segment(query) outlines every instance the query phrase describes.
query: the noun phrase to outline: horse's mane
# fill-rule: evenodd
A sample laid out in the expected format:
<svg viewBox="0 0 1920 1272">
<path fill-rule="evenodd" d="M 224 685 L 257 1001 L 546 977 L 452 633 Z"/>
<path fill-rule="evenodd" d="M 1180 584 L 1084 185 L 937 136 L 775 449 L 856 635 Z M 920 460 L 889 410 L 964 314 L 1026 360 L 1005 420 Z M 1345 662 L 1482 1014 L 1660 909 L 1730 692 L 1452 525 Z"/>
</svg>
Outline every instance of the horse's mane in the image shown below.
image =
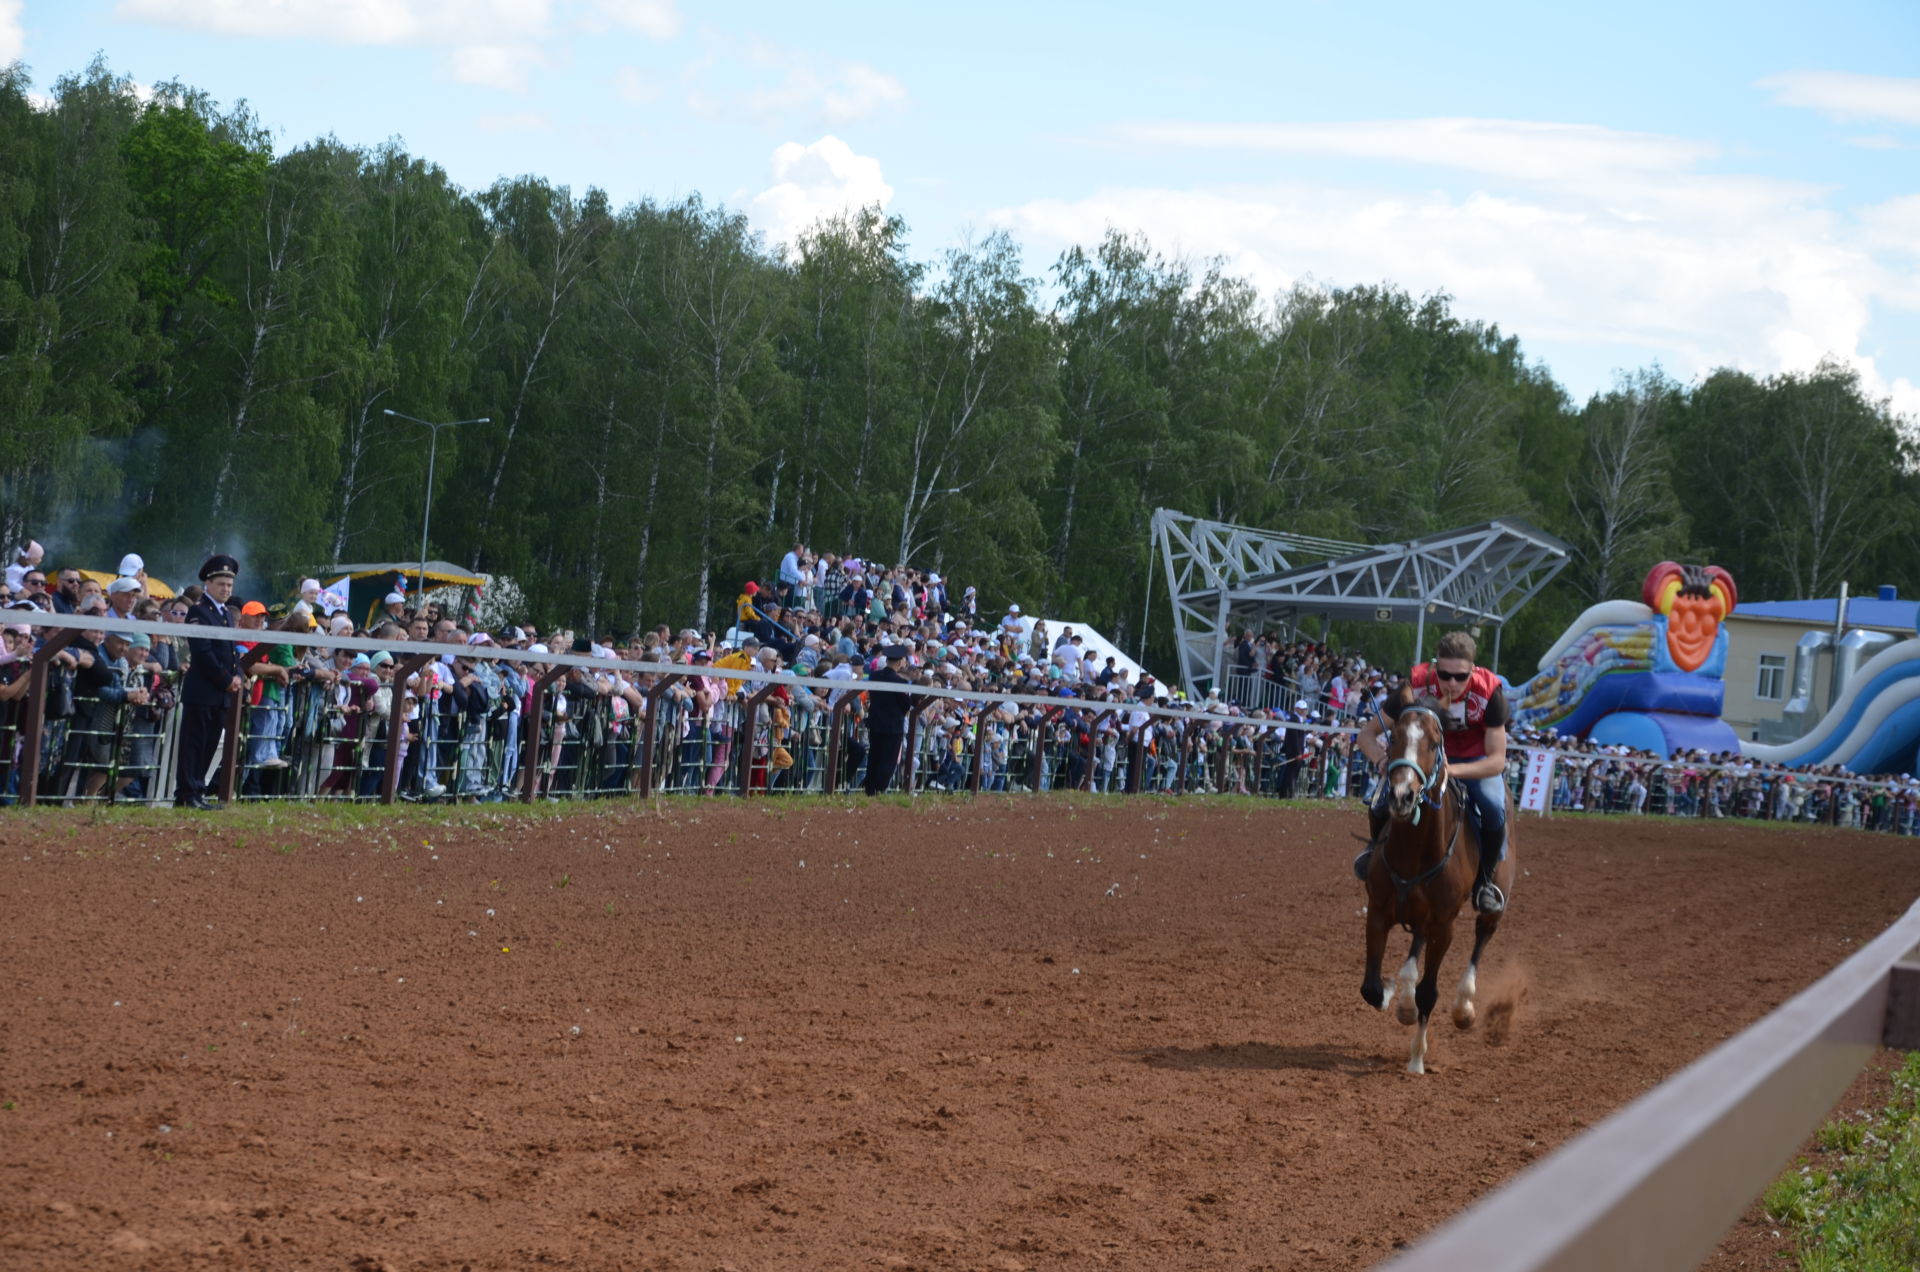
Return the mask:
<svg viewBox="0 0 1920 1272">
<path fill-rule="evenodd" d="M 1396 710 L 1396 715 L 1408 708 L 1421 708 L 1432 712 L 1437 715 L 1444 716 L 1445 707 L 1436 695 L 1418 693 L 1412 684 L 1408 683 L 1401 686 L 1392 697 Z"/>
</svg>

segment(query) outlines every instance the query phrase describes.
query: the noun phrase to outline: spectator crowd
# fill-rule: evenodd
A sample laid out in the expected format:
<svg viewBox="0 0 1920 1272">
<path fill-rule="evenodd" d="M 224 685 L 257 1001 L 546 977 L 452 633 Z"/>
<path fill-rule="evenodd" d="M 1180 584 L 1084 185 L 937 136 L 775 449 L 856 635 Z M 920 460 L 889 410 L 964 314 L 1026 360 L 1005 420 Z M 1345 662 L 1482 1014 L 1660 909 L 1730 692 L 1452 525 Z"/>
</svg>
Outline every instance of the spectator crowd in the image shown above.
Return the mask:
<svg viewBox="0 0 1920 1272">
<path fill-rule="evenodd" d="M 215 556 L 177 596 L 150 585 L 141 556 L 128 554 L 108 582 L 73 567 L 48 572 L 38 543 L 17 550 L 6 574 L 5 650 L 0 652 L 0 799 L 17 800 L 23 784 L 25 671 L 53 629 L 33 623 L 34 611 L 97 617 L 51 658 L 36 792 L 41 799 L 165 802 L 204 808 L 221 717 L 195 714 L 242 699 L 233 795 L 378 798 L 392 753 L 402 798 L 483 801 L 651 790 L 703 794 L 754 790 L 889 789 L 902 780 L 933 790 L 1213 791 L 1278 797 L 1368 795 L 1375 779 L 1349 733 L 1401 680 L 1324 644 L 1240 631 L 1223 685 L 1199 700 L 1088 650 L 1085 634 L 1025 615 L 1017 603 L 991 612 L 936 571 L 811 550 L 796 542 L 767 577 L 743 583 L 724 631 L 659 626 L 620 638 L 518 621 L 489 630 L 402 589 L 387 593 L 375 614 L 356 622 L 343 595 L 307 578 L 286 598 L 240 600 L 239 562 Z M 1557 747 L 1556 809 L 1812 820 L 1911 832 L 1920 793 L 1911 779 L 1865 784 L 1825 772 L 1765 772 L 1741 757 L 1631 756 L 1574 739 L 1517 735 L 1515 784 L 1527 745 Z M 243 675 L 208 656 L 229 643 L 197 637 L 196 625 L 318 636 L 319 643 L 269 643 Z M 117 630 L 126 619 L 181 626 L 178 637 Z M 617 665 L 588 668 L 541 661 L 557 653 L 585 655 Z M 369 652 L 325 644 L 346 636 L 377 643 Z M 1153 706 L 1191 708 L 1186 719 L 1149 713 Z M 908 696 L 873 688 L 889 680 Z"/>
</svg>

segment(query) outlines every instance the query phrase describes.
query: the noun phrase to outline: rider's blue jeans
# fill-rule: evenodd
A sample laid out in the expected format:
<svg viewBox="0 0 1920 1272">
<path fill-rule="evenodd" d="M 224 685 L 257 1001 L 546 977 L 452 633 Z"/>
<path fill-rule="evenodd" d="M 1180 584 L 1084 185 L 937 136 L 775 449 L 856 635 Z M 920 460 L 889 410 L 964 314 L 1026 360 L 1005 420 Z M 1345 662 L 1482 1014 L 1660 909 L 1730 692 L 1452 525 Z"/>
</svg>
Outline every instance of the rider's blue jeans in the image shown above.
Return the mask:
<svg viewBox="0 0 1920 1272">
<path fill-rule="evenodd" d="M 1503 775 L 1496 774 L 1481 778 L 1464 780 L 1462 784 L 1479 814 L 1479 833 L 1484 862 L 1495 863 L 1503 857 L 1507 814 L 1507 786 Z"/>
</svg>

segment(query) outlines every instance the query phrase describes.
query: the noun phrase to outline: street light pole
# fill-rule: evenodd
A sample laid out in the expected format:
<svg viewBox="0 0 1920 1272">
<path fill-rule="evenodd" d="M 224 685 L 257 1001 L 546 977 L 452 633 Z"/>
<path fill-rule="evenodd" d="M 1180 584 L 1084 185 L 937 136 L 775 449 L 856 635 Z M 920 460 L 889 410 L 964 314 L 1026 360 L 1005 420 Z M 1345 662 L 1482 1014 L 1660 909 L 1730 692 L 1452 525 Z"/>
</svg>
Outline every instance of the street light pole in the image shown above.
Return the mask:
<svg viewBox="0 0 1920 1272">
<path fill-rule="evenodd" d="M 428 479 L 425 492 L 419 577 L 420 600 L 424 600 L 426 589 L 428 539 L 438 434 L 442 429 L 467 424 L 482 424 L 491 422 L 489 417 L 436 423 L 389 409 L 383 409 L 383 415 L 413 422 L 429 428 L 431 434 Z"/>
</svg>

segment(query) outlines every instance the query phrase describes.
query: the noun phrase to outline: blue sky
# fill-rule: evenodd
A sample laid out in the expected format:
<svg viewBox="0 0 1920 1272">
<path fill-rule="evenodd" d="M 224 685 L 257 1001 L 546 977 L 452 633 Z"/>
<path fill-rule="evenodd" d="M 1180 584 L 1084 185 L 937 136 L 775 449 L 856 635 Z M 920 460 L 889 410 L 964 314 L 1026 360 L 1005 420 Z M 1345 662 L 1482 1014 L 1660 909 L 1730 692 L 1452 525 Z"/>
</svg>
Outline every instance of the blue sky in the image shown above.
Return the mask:
<svg viewBox="0 0 1920 1272">
<path fill-rule="evenodd" d="M 326 133 L 368 145 L 396 135 L 472 189 L 523 171 L 625 200 L 699 193 L 747 211 L 773 241 L 844 203 L 880 200 L 907 220 L 923 259 L 995 227 L 1014 231 L 1037 275 L 1066 244 L 1096 240 L 1108 226 L 1144 231 L 1163 250 L 1218 257 L 1271 293 L 1305 280 L 1448 291 L 1460 313 L 1501 324 L 1580 398 L 1625 370 L 1657 362 L 1684 380 L 1724 364 L 1766 373 L 1840 356 L 1920 424 L 1920 4 L 1903 0 L 1795 4 L 1430 5 L 1228 4 L 723 5 L 702 7 L 674 0 L 0 0 L 0 57 L 27 61 L 41 87 L 99 54 L 141 85 L 176 77 L 228 103 L 244 97 L 287 147 Z"/>
</svg>

